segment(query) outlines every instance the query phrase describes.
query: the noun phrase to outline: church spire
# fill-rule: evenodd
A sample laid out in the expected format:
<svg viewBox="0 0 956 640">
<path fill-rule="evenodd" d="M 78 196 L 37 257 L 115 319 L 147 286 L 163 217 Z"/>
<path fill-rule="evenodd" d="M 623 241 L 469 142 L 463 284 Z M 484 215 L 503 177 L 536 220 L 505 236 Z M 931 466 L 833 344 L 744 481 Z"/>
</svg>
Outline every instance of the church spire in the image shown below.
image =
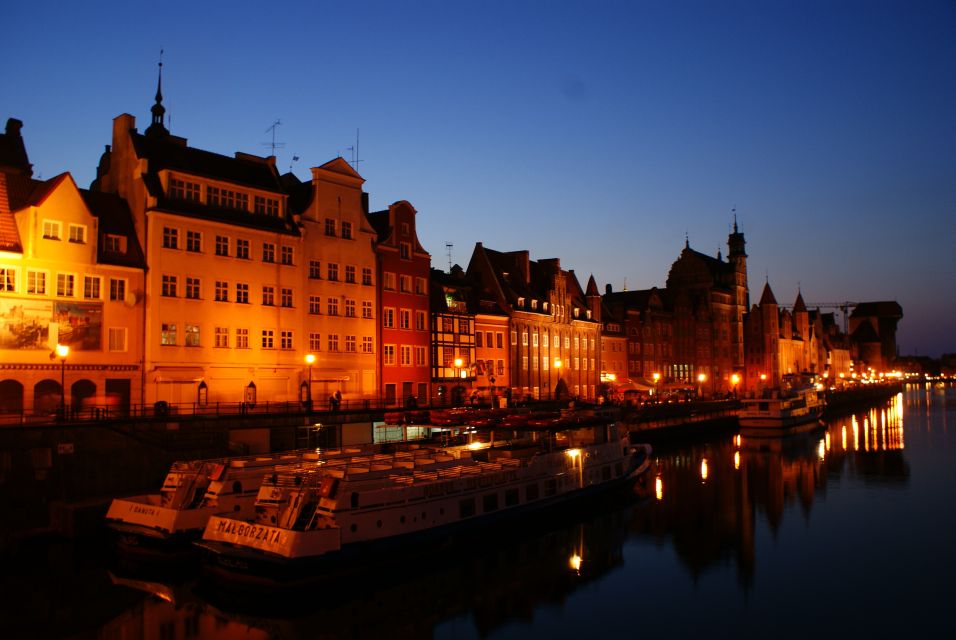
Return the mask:
<svg viewBox="0 0 956 640">
<path fill-rule="evenodd" d="M 146 130 L 145 134 L 154 135 L 167 134 L 169 133 L 163 124 L 164 115 L 166 111 L 162 104 L 162 95 L 161 91 L 162 71 L 163 64 L 162 59 L 163 50 L 161 49 L 160 53 L 157 90 L 155 98 L 155 104 L 151 107 L 152 118 L 150 126 Z"/>
</svg>

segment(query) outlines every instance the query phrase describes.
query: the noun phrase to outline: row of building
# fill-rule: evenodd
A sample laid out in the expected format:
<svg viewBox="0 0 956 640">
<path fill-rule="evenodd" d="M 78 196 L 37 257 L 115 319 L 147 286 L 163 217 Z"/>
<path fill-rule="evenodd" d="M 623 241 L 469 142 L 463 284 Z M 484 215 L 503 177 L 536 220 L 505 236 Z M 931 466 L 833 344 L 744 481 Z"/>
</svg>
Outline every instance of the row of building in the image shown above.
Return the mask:
<svg viewBox="0 0 956 640">
<path fill-rule="evenodd" d="M 372 213 L 362 177 L 340 157 L 312 169 L 309 182 L 277 170 L 274 158 L 238 153 L 230 157 L 195 148 L 166 129 L 160 88 L 147 129 L 139 133 L 133 115 L 118 115 L 90 188 L 78 188 L 69 172 L 47 180 L 34 179 L 18 121 L 10 118 L 0 139 L 0 413 L 47 414 L 63 407 L 192 404 L 361 400 L 389 406 L 562 397 L 593 400 L 618 394 L 684 389 L 710 396 L 775 385 L 791 372 L 835 375 L 886 370 L 895 352 L 895 326 L 903 312 L 894 301 L 856 305 L 848 330 L 840 330 L 832 315 L 808 308 L 799 294 L 791 308 L 778 305 L 767 283 L 758 304 L 750 307 L 744 235 L 734 222 L 726 260 L 683 248 L 662 289 L 601 293 L 592 276 L 583 289 L 576 274 L 554 259 L 532 260 L 527 250 L 500 252 L 477 243 L 466 268 L 432 269 L 430 255 L 418 240 L 415 208 L 406 200 Z"/>
</svg>

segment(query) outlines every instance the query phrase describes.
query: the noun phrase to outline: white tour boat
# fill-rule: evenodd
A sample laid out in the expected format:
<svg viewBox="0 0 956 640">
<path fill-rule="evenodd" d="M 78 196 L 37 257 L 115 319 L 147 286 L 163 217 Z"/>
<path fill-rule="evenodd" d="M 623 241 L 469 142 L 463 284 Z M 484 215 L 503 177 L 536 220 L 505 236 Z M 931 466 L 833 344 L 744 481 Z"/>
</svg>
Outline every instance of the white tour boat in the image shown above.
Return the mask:
<svg viewBox="0 0 956 640">
<path fill-rule="evenodd" d="M 279 453 L 207 460 L 181 461 L 172 464 L 159 493 L 113 499 L 106 516 L 107 525 L 117 533 L 120 546 L 128 550 L 170 549 L 180 542 L 189 542 L 200 537 L 211 515 L 218 513 L 232 513 L 239 517 L 252 517 L 259 488 L 263 477 L 282 465 L 319 461 L 320 456 L 315 450 L 307 449 Z M 340 455 L 353 454 L 362 451 L 357 449 L 339 451 Z"/>
<path fill-rule="evenodd" d="M 822 392 L 813 385 L 798 388 L 765 390 L 759 397 L 741 399 L 741 407 L 738 416 L 741 429 L 756 432 L 767 430 L 774 431 L 795 431 L 801 428 L 810 429 L 818 425 L 825 407 L 825 400 Z"/>
<path fill-rule="evenodd" d="M 395 453 L 336 459 L 288 468 L 264 477 L 253 520 L 224 515 L 211 517 L 200 542 L 207 572 L 235 583 L 236 579 L 265 580 L 328 577 L 333 567 L 347 567 L 346 559 L 369 559 L 369 553 L 447 533 L 452 529 L 556 504 L 633 480 L 650 465 L 650 445 L 628 445 L 626 434 L 615 424 L 603 424 L 564 431 L 523 431 L 504 441 L 479 442 L 450 448 L 423 446 Z"/>
</svg>

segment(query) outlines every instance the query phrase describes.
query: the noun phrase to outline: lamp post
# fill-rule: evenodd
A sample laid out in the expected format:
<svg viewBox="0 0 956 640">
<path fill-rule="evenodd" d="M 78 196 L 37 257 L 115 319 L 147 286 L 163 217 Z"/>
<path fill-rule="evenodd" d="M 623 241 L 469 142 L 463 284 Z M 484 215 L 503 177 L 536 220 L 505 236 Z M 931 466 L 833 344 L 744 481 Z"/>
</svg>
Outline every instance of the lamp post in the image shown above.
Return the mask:
<svg viewBox="0 0 956 640">
<path fill-rule="evenodd" d="M 70 351 L 69 346 L 58 343 L 55 348 L 56 356 L 60 358 L 61 362 L 61 388 L 60 419 L 62 421 L 66 419 L 65 402 L 66 395 L 65 388 L 65 363 Z"/>
<path fill-rule="evenodd" d="M 740 380 L 739 374 L 733 373 L 731 379 L 734 399 L 737 397 L 737 386 Z"/>
<path fill-rule="evenodd" d="M 462 379 L 462 373 L 461 369 L 463 365 L 463 360 L 459 357 L 454 359 L 454 364 L 456 371 L 456 383 L 454 395 L 454 404 L 458 405 L 462 400 L 462 392 L 463 386 L 461 381 Z"/>
<path fill-rule="evenodd" d="M 312 367 L 317 357 L 311 353 L 305 355 L 304 359 L 308 367 L 307 401 L 307 406 L 310 411 L 312 407 L 312 392 L 311 388 L 312 382 Z"/>
<path fill-rule="evenodd" d="M 655 385 L 655 402 L 659 402 L 659 381 L 662 375 L 658 372 L 654 372 L 652 375 Z"/>
<path fill-rule="evenodd" d="M 697 394 L 699 400 L 702 395 L 702 388 L 707 376 L 703 373 L 699 373 L 697 377 L 698 383 L 698 390 Z"/>
</svg>

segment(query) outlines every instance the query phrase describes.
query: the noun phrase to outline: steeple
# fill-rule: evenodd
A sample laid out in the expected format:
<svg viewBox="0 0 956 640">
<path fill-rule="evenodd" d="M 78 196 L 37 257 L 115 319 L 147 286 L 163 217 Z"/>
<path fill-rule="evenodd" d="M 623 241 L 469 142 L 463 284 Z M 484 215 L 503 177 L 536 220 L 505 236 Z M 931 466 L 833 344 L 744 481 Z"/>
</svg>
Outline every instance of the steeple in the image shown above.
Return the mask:
<svg viewBox="0 0 956 640">
<path fill-rule="evenodd" d="M 148 135 L 168 135 L 169 133 L 163 123 L 164 116 L 166 111 L 162 104 L 161 82 L 162 80 L 162 66 L 163 68 L 162 57 L 163 51 L 161 50 L 160 54 L 157 90 L 155 98 L 155 103 L 151 109 L 152 117 L 150 126 L 144 131 Z"/>
<path fill-rule="evenodd" d="M 746 258 L 745 247 L 746 243 L 743 233 L 739 232 L 735 209 L 733 209 L 734 214 L 733 231 L 728 238 L 729 258 L 740 257 Z"/>
</svg>

